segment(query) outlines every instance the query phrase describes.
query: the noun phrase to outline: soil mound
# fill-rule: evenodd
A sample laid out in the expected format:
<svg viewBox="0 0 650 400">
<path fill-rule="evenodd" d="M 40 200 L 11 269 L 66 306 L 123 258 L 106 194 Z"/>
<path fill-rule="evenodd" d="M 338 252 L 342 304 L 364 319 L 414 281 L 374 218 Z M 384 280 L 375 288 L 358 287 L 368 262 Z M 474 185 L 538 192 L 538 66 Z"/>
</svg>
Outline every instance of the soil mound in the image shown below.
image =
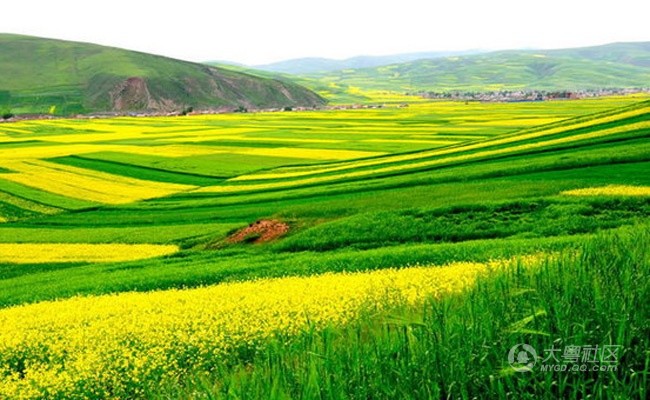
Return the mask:
<svg viewBox="0 0 650 400">
<path fill-rule="evenodd" d="M 227 243 L 262 243 L 274 240 L 286 234 L 290 228 L 288 224 L 278 220 L 259 220 L 242 229 L 229 236 L 226 240 Z"/>
</svg>

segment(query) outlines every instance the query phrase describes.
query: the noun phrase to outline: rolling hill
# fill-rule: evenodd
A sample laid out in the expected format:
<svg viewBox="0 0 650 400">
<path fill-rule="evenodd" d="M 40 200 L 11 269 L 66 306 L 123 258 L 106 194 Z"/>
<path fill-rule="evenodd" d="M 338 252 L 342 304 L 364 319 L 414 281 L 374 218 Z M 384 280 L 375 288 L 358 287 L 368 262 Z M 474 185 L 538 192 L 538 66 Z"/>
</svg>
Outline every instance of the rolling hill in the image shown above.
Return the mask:
<svg viewBox="0 0 650 400">
<path fill-rule="evenodd" d="M 317 74 L 308 74 L 305 76 L 334 86 L 358 87 L 367 90 L 412 91 L 487 91 L 510 90 L 578 90 L 608 88 L 650 87 L 650 42 L 636 43 L 617 43 L 594 47 L 554 50 L 506 51 L 431 59 L 426 59 L 362 69 L 349 69 Z"/>
<path fill-rule="evenodd" d="M 140 110 L 177 111 L 187 107 L 200 108 L 238 107 L 257 108 L 293 106 L 314 106 L 323 104 L 324 100 L 314 93 L 298 85 L 289 82 L 255 76 L 239 72 L 154 55 L 91 44 L 0 33 L 0 110 L 22 113 L 54 113 L 66 115 L 80 113 L 114 111 L 123 112 Z"/>
<path fill-rule="evenodd" d="M 291 74 L 303 74 L 320 73 L 348 69 L 352 69 L 369 68 L 392 64 L 408 62 L 423 59 L 430 59 L 462 55 L 479 53 L 479 50 L 468 50 L 466 51 L 449 51 L 427 52 L 409 53 L 379 56 L 358 56 L 341 60 L 315 57 L 293 59 L 274 63 L 253 66 L 252 68 L 270 72 L 286 73 Z"/>
</svg>

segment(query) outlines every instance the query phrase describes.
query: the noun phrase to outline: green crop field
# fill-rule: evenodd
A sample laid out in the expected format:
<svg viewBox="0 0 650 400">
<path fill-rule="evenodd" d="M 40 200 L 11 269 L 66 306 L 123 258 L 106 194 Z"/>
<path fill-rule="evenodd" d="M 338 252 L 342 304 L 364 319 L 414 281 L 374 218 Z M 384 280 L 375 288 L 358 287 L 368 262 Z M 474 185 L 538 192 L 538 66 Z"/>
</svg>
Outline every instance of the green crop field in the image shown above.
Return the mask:
<svg viewBox="0 0 650 400">
<path fill-rule="evenodd" d="M 0 398 L 377 398 L 647 398 L 650 369 L 650 139 L 650 99 L 641 96 L 521 103 L 438 102 L 376 92 L 386 100 L 383 108 L 134 118 L 37 120 L 0 124 L 0 333 Z M 531 370 L 523 361 L 509 362 L 508 355 L 519 344 L 528 344 L 545 358 L 549 349 L 606 347 L 620 351 L 608 359 L 616 368 L 572 372 Z M 556 365 L 587 365 L 559 355 Z"/>
</svg>

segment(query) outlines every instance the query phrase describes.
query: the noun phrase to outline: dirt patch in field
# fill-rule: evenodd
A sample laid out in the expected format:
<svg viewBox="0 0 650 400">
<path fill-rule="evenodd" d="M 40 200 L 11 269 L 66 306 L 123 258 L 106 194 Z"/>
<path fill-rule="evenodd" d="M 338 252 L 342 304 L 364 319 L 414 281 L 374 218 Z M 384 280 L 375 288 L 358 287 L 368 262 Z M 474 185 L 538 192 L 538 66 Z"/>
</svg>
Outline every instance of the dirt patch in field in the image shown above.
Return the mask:
<svg viewBox="0 0 650 400">
<path fill-rule="evenodd" d="M 277 220 L 259 220 L 242 229 L 229 236 L 226 240 L 227 243 L 265 243 L 276 239 L 286 234 L 290 228 L 287 223 Z"/>
</svg>

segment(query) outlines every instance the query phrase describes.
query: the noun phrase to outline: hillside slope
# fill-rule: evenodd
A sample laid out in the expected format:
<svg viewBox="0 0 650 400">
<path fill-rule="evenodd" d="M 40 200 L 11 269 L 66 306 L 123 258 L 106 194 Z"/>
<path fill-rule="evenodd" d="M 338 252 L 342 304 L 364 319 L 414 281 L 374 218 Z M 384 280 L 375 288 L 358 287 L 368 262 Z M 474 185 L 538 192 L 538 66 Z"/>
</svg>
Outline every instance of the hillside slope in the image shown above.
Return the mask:
<svg viewBox="0 0 650 400">
<path fill-rule="evenodd" d="M 346 86 L 353 86 L 365 89 L 400 91 L 463 91 L 528 90 L 576 90 L 610 88 L 646 87 L 650 85 L 650 42 L 637 43 L 621 43 L 585 48 L 553 50 L 507 51 L 473 55 L 420 60 L 371 68 L 348 70 L 308 75 L 321 81 Z"/>
<path fill-rule="evenodd" d="M 111 111 L 130 111 L 141 110 L 176 111 L 185 108 L 245 107 L 252 108 L 294 106 L 313 106 L 322 104 L 323 100 L 316 94 L 300 86 L 284 81 L 262 78 L 243 73 L 142 53 L 90 44 L 7 34 L 0 34 L 0 110 L 10 110 L 14 112 L 54 112 L 60 114 Z"/>
<path fill-rule="evenodd" d="M 475 50 L 468 50 L 466 51 L 449 51 L 427 52 L 409 53 L 379 56 L 358 56 L 341 60 L 333 59 L 312 57 L 287 60 L 268 64 L 252 66 L 253 68 L 265 71 L 292 74 L 306 74 L 326 72 L 347 69 L 352 69 L 369 68 L 392 64 L 408 62 L 423 59 L 429 59 L 478 53 L 481 51 Z"/>
</svg>

